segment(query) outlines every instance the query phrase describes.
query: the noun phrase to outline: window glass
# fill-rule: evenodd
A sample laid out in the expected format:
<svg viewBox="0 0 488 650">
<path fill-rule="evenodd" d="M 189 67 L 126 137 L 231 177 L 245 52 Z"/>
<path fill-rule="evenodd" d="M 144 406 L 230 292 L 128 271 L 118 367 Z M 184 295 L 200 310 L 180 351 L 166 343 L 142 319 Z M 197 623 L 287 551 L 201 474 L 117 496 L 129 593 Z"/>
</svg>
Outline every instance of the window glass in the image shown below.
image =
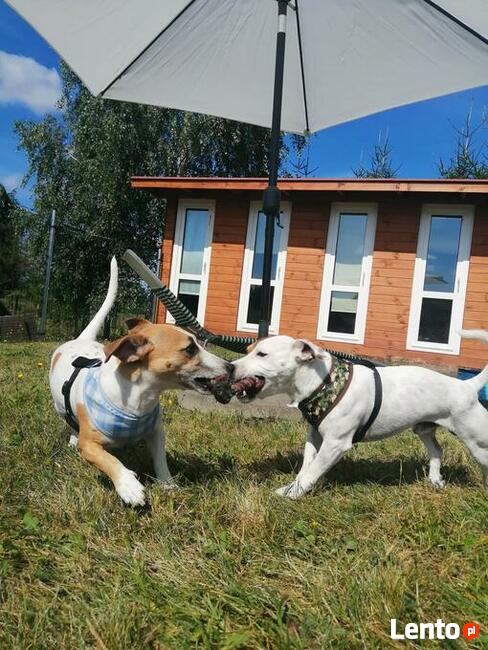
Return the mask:
<svg viewBox="0 0 488 650">
<path fill-rule="evenodd" d="M 332 291 L 331 296 L 328 324 L 327 330 L 330 332 L 354 334 L 359 293 Z"/>
<path fill-rule="evenodd" d="M 421 310 L 418 340 L 425 342 L 432 342 L 446 344 L 449 342 L 451 316 L 453 301 L 448 299 L 428 298 L 423 298 Z"/>
<path fill-rule="evenodd" d="M 257 221 L 257 225 L 254 246 L 254 251 L 252 271 L 251 278 L 262 280 L 264 253 L 264 246 L 266 217 L 263 212 L 259 212 Z M 275 223 L 273 245 L 271 281 L 275 280 L 279 248 L 282 229 Z"/>
<path fill-rule="evenodd" d="M 335 265 L 333 283 L 338 285 L 355 286 L 360 286 L 361 273 L 364 251 L 367 218 L 367 214 L 353 214 L 341 213 L 339 224 L 336 250 Z"/>
<path fill-rule="evenodd" d="M 201 282 L 190 280 L 180 280 L 179 285 L 178 293 L 177 297 L 191 312 L 197 318 L 198 311 L 200 287 Z"/>
<path fill-rule="evenodd" d="M 431 220 L 424 286 L 424 291 L 454 292 L 459 245 L 462 221 L 461 217 L 432 216 Z"/>
<path fill-rule="evenodd" d="M 208 210 L 202 209 L 186 209 L 185 224 L 182 249 L 181 273 L 185 273 L 199 275 L 202 273 L 204 250 L 207 238 L 208 216 Z"/>
</svg>

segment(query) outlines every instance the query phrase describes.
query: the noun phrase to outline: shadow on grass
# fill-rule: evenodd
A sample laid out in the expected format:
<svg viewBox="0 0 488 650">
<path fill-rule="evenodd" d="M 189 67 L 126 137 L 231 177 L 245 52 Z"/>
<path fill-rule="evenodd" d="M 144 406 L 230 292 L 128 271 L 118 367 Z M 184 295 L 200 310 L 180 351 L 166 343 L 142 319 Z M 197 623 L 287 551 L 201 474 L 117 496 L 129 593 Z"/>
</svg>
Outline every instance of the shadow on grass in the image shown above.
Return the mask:
<svg viewBox="0 0 488 650">
<path fill-rule="evenodd" d="M 428 474 L 428 465 L 413 458 L 409 459 L 376 460 L 372 459 L 352 459 L 345 457 L 326 474 L 327 482 L 338 485 L 345 485 L 369 483 L 377 483 L 383 485 L 395 485 L 418 482 Z M 297 473 L 301 467 L 302 459 L 302 453 L 294 451 L 284 455 L 279 453 L 274 456 L 250 463 L 246 468 L 259 479 L 263 480 L 275 474 L 282 474 Z M 446 465 L 442 467 L 442 475 L 449 483 L 460 484 L 465 484 L 470 481 L 468 468 L 461 465 Z"/>
<path fill-rule="evenodd" d="M 236 458 L 228 454 L 215 455 L 212 459 L 204 458 L 195 454 L 174 454 L 168 453 L 168 463 L 171 474 L 178 477 L 188 484 L 202 484 L 223 478 L 237 472 L 237 463 Z M 149 451 L 144 443 L 112 451 L 125 466 L 136 472 L 142 483 L 146 485 L 154 481 L 154 470 L 152 461 Z M 107 483 L 109 486 L 111 480 L 107 479 Z"/>
<path fill-rule="evenodd" d="M 184 483 L 201 485 L 220 480 L 233 474 L 243 471 L 261 482 L 277 474 L 296 474 L 301 466 L 302 454 L 299 450 L 283 454 L 279 452 L 272 456 L 241 465 L 234 456 L 227 454 L 216 455 L 210 459 L 193 454 L 168 454 L 168 462 L 171 473 Z M 428 472 L 428 463 L 415 458 L 382 460 L 383 459 L 353 459 L 345 457 L 327 473 L 326 480 L 329 484 L 344 485 L 375 483 L 382 485 L 394 485 L 415 483 L 425 478 Z M 129 468 L 136 471 L 142 483 L 147 485 L 154 480 L 154 470 L 149 452 L 144 444 L 139 444 L 131 448 L 126 448 L 116 451 L 117 457 Z M 442 467 L 443 476 L 449 484 L 465 485 L 470 482 L 470 473 L 468 468 L 460 464 L 449 464 Z M 111 482 L 101 475 L 100 482 L 111 489 Z"/>
</svg>

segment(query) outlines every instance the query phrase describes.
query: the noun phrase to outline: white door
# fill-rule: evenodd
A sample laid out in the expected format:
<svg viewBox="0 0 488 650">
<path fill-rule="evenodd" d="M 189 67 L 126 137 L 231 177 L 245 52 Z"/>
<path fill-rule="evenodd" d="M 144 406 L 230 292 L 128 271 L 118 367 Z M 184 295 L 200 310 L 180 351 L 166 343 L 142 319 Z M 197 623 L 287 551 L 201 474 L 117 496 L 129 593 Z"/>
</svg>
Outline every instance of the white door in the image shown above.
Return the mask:
<svg viewBox="0 0 488 650">
<path fill-rule="evenodd" d="M 243 267 L 238 315 L 237 329 L 242 331 L 257 332 L 258 328 L 262 290 L 262 281 L 266 216 L 261 210 L 262 202 L 251 202 Z M 270 334 L 278 334 L 283 290 L 291 206 L 290 202 L 281 202 L 280 222 L 275 224 L 273 246 L 271 281 L 271 301 L 272 305 L 270 325 Z"/>
<path fill-rule="evenodd" d="M 377 204 L 345 203 L 332 204 L 327 243 L 321 297 L 317 338 L 322 340 L 345 341 L 356 343 L 363 343 L 364 339 L 376 224 Z"/>
<path fill-rule="evenodd" d="M 170 280 L 169 288 L 193 314 L 202 326 L 204 322 L 210 263 L 215 207 L 215 201 L 199 200 L 180 200 L 178 206 Z M 175 322 L 168 312 L 167 322 Z"/>
<path fill-rule="evenodd" d="M 459 354 L 460 338 L 459 331 L 462 327 L 470 255 L 474 210 L 473 206 L 439 205 L 423 205 L 414 274 L 407 340 L 407 349 L 421 350 L 451 354 Z"/>
</svg>

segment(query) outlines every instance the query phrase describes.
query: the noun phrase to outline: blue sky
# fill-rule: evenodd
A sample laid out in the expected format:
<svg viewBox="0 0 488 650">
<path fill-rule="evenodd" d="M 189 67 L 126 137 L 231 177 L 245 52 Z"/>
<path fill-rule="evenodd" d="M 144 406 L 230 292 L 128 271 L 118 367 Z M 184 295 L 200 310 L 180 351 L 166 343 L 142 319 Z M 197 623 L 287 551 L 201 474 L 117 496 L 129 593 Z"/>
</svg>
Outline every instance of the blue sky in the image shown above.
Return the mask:
<svg viewBox="0 0 488 650">
<path fill-rule="evenodd" d="M 476 121 L 488 103 L 488 86 L 388 111 L 325 130 L 314 137 L 311 146 L 311 167 L 317 167 L 314 176 L 333 177 L 348 177 L 363 158 L 367 163 L 368 155 L 380 133 L 389 135 L 395 165 L 400 167 L 398 176 L 413 178 L 437 177 L 437 164 L 440 157 L 449 158 L 455 138 L 452 125 L 460 125 L 471 107 Z M 11 129 L 16 119 L 40 119 L 47 110 L 51 110 L 60 86 L 55 73 L 59 58 L 38 35 L 1 0 L 0 1 L 0 179 L 10 191 L 17 187 L 26 169 L 26 158 L 17 149 L 17 140 Z M 19 199 L 26 204 L 30 203 L 28 190 L 18 192 Z"/>
</svg>

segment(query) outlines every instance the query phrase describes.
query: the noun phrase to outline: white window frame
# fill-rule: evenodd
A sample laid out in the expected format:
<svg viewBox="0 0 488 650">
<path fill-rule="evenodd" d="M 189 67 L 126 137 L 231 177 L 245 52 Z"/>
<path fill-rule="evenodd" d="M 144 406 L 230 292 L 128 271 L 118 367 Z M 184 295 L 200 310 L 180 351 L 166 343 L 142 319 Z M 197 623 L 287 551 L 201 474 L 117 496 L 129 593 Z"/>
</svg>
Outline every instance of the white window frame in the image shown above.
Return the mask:
<svg viewBox="0 0 488 650">
<path fill-rule="evenodd" d="M 215 201 L 204 199 L 181 199 L 178 203 L 170 276 L 169 287 L 172 292 L 177 295 L 180 280 L 195 280 L 200 281 L 200 289 L 197 319 L 202 326 L 204 325 L 208 288 L 215 213 Z M 207 209 L 209 216 L 207 230 L 207 244 L 204 249 L 202 271 L 201 275 L 184 273 L 180 273 L 183 248 L 183 242 L 186 213 L 187 209 Z M 166 323 L 174 323 L 174 320 L 167 309 Z"/>
<path fill-rule="evenodd" d="M 459 331 L 462 327 L 468 277 L 474 218 L 474 205 L 434 204 L 424 204 L 422 208 L 412 290 L 406 348 L 412 350 L 458 355 L 460 350 L 461 338 Z M 425 278 L 431 221 L 432 216 L 446 216 L 461 217 L 462 221 L 458 253 L 458 258 L 453 292 L 442 292 L 424 291 L 423 287 Z M 418 341 L 418 335 L 423 297 L 428 298 L 444 298 L 452 300 L 451 322 L 450 327 L 449 340 L 447 344 Z"/>
<path fill-rule="evenodd" d="M 251 279 L 254 256 L 254 248 L 258 218 L 258 214 L 262 209 L 262 201 L 251 201 L 250 208 L 242 273 L 237 324 L 237 331 L 258 332 L 258 324 L 247 323 L 247 317 L 251 284 L 261 284 Z M 274 286 L 274 292 L 272 309 L 269 332 L 273 334 L 278 334 L 281 311 L 288 241 L 292 205 L 291 202 L 281 202 L 280 208 L 282 229 L 280 233 L 280 244 L 277 261 L 276 279 L 271 281 L 271 286 Z"/>
<path fill-rule="evenodd" d="M 369 294 L 376 228 L 378 205 L 374 203 L 341 202 L 332 204 L 329 223 L 322 283 L 317 334 L 317 339 L 322 340 L 360 344 L 364 343 Z M 340 213 L 355 214 L 367 214 L 367 222 L 365 236 L 360 285 L 356 287 L 334 284 L 333 280 L 335 268 L 337 241 L 339 232 Z M 331 332 L 327 331 L 332 291 L 358 292 L 358 301 L 355 326 L 355 332 L 351 334 L 345 333 Z"/>
</svg>

